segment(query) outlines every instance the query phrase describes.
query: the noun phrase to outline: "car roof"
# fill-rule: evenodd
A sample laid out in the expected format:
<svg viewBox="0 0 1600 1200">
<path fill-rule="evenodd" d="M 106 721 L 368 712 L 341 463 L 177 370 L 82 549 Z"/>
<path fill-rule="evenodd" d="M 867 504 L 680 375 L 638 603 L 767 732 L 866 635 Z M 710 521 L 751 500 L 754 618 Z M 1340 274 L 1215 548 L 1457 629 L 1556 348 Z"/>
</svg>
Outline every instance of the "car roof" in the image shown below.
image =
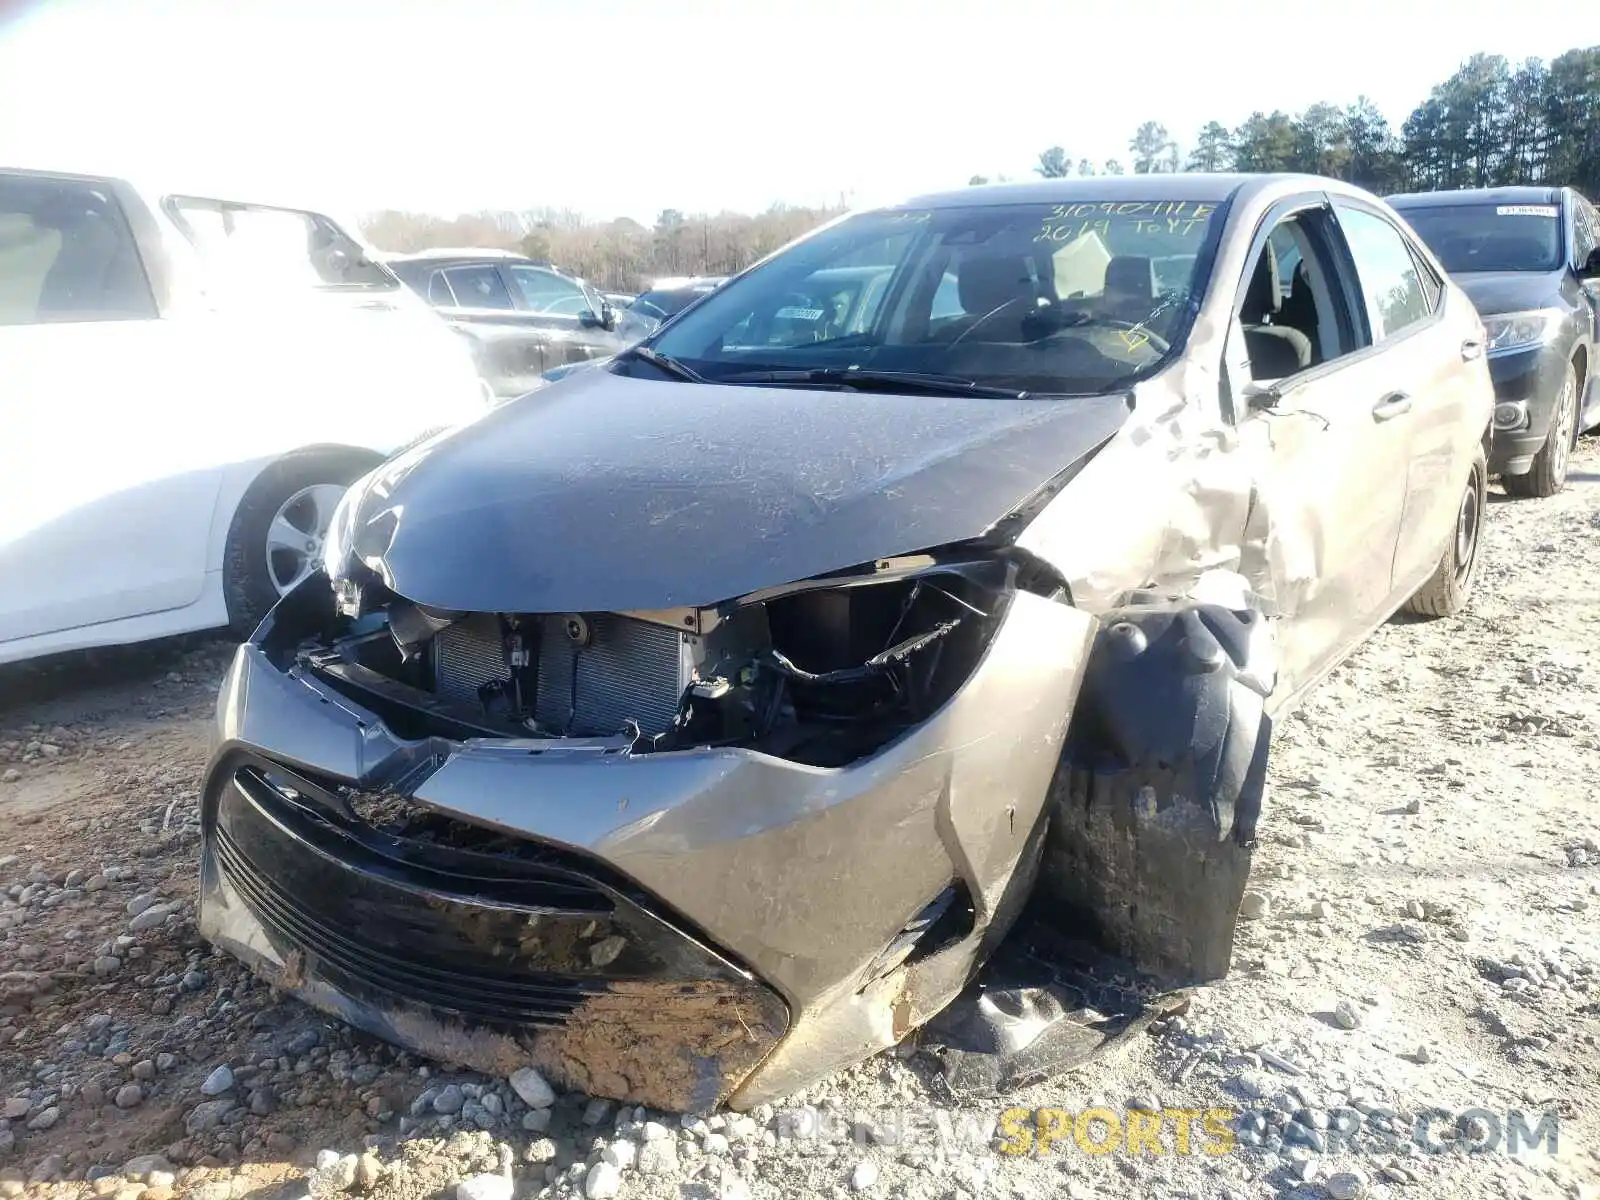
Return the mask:
<svg viewBox="0 0 1600 1200">
<path fill-rule="evenodd" d="M 1245 190 L 1265 190 L 1293 180 L 1312 188 L 1347 194 L 1361 191 L 1341 181 L 1303 174 L 1234 173 L 1189 173 L 1185 172 L 1085 177 L 1071 177 L 979 185 L 920 195 L 883 207 L 887 209 L 961 207 L 1008 204 L 1115 201 L 1126 202 L 1222 202 Z"/>
<path fill-rule="evenodd" d="M 425 251 L 408 254 L 386 254 L 379 257 L 384 265 L 400 274 L 416 275 L 425 270 L 489 264 L 504 264 L 538 268 L 574 281 L 579 278 L 576 274 L 548 261 L 531 259 L 516 253 L 488 253 L 466 250 L 440 253 Z"/>
<path fill-rule="evenodd" d="M 156 204 L 170 197 L 180 197 L 315 213 L 333 221 L 348 235 L 365 244 L 359 221 L 355 215 L 339 207 L 313 202 L 312 198 L 296 194 L 285 194 L 270 186 L 242 186 L 236 181 L 219 186 L 217 179 L 207 179 L 203 171 L 196 177 L 185 174 L 176 179 L 163 175 L 148 175 L 139 170 L 119 170 L 112 163 L 99 170 L 94 164 L 75 163 L 22 167 L 0 162 L 0 171 L 39 178 L 56 178 L 92 184 L 117 184 L 132 188 L 148 203 Z"/>
<path fill-rule="evenodd" d="M 1397 209 L 1440 206 L 1447 203 L 1464 205 L 1481 204 L 1550 204 L 1559 202 L 1562 189 L 1557 187 L 1521 185 L 1470 189 L 1452 189 L 1394 194 L 1386 198 L 1387 202 Z"/>
<path fill-rule="evenodd" d="M 813 272 L 811 278 L 826 280 L 855 280 L 872 278 L 895 269 L 895 263 L 886 263 L 825 268 Z"/>
<path fill-rule="evenodd" d="M 726 276 L 664 276 L 654 280 L 646 290 L 666 292 L 675 291 L 704 286 L 716 286 L 725 281 Z"/>
<path fill-rule="evenodd" d="M 490 247 L 464 247 L 458 248 L 438 247 L 409 252 L 396 252 L 385 255 L 385 261 L 413 262 L 443 260 L 482 260 L 530 262 L 538 261 L 515 251 Z"/>
<path fill-rule="evenodd" d="M 705 294 L 717 289 L 725 281 L 717 280 L 701 279 L 687 282 L 674 281 L 668 286 L 653 286 L 638 294 L 638 298 L 654 296 L 674 296 L 686 294 Z"/>
</svg>

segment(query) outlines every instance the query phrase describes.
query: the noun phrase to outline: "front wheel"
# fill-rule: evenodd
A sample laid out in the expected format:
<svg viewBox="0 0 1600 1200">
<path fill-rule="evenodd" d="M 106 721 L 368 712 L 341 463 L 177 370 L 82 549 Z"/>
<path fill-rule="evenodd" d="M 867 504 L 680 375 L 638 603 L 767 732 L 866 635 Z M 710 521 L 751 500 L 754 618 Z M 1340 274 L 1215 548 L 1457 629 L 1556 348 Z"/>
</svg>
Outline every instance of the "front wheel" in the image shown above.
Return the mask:
<svg viewBox="0 0 1600 1200">
<path fill-rule="evenodd" d="M 1453 535 L 1432 577 L 1405 605 L 1407 611 L 1416 615 L 1439 617 L 1456 615 L 1468 605 L 1477 577 L 1482 526 L 1486 511 L 1487 487 L 1487 463 L 1481 445 L 1477 450 L 1466 484 L 1460 497 Z"/>
<path fill-rule="evenodd" d="M 1527 474 L 1504 476 L 1502 482 L 1507 494 L 1519 498 L 1545 498 L 1560 492 L 1565 486 L 1571 449 L 1574 444 L 1579 404 L 1576 367 L 1568 362 L 1561 390 L 1558 395 L 1546 441 L 1537 454 Z"/>
<path fill-rule="evenodd" d="M 224 591 L 231 631 L 241 638 L 249 637 L 275 603 L 321 565 L 323 546 L 335 507 L 350 484 L 372 465 L 355 454 L 333 451 L 309 451 L 282 458 L 264 469 L 242 498 L 230 526 L 224 558 Z"/>
</svg>

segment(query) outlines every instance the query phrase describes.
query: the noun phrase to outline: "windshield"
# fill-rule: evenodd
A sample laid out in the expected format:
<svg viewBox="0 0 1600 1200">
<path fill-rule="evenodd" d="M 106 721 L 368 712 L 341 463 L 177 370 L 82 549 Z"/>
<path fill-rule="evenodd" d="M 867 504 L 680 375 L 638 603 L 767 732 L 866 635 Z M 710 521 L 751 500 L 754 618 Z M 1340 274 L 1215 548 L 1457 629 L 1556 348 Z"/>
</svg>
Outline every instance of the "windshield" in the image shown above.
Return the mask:
<svg viewBox="0 0 1600 1200">
<path fill-rule="evenodd" d="M 1118 387 L 1139 378 L 1181 345 L 1201 290 L 1223 214 L 1218 204 L 1177 201 L 1086 203 L 982 205 L 862 214 L 826 228 L 723 287 L 661 330 L 649 346 L 710 382 L 761 382 L 761 372 L 890 371 L 968 381 L 978 386 L 1048 393 L 1085 393 Z"/>
<path fill-rule="evenodd" d="M 1558 268 L 1564 258 L 1558 207 L 1554 204 L 1476 204 L 1421 207 L 1406 206 L 1397 210 L 1410 223 L 1449 273 L 1513 271 L 1549 272 Z"/>
<path fill-rule="evenodd" d="M 691 288 L 650 291 L 638 296 L 629 307 L 659 321 L 678 313 L 690 303 L 713 289 L 710 285 Z"/>
</svg>

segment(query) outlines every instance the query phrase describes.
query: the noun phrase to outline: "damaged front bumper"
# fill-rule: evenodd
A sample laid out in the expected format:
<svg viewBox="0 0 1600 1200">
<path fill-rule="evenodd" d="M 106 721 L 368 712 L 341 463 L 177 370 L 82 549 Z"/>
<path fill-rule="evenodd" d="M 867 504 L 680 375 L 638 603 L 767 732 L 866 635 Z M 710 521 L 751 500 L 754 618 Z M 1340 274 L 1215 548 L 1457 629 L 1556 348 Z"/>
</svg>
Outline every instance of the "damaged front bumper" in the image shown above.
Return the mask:
<svg viewBox="0 0 1600 1200">
<path fill-rule="evenodd" d="M 956 996 L 1009 927 L 1032 887 L 1050 789 L 1098 623 L 1069 604 L 1020 590 L 1011 597 L 976 665 L 955 693 L 923 722 L 848 765 L 819 767 L 732 745 L 638 754 L 627 738 L 400 737 L 369 705 L 262 650 L 272 622 L 239 651 L 219 699 L 218 738 L 205 786 L 201 932 L 285 990 L 374 1034 L 441 1060 L 504 1073 L 531 1062 L 561 1085 L 666 1109 L 746 1108 L 781 1097 L 900 1039 Z"/>
<path fill-rule="evenodd" d="M 502 1076 L 530 1063 L 559 1072 L 570 1085 L 601 1095 L 649 1094 L 684 1109 L 715 1104 L 725 1080 L 747 1072 L 783 1033 L 789 1017 L 781 997 L 652 909 L 638 890 L 603 878 L 579 858 L 544 848 L 535 853 L 505 853 L 504 839 L 444 836 L 427 840 L 385 836 L 359 819 L 339 819 L 348 802 L 304 774 L 243 754 L 232 754 L 216 768 L 205 799 L 202 913 L 207 936 L 242 958 L 277 986 L 381 1038 Z"/>
</svg>

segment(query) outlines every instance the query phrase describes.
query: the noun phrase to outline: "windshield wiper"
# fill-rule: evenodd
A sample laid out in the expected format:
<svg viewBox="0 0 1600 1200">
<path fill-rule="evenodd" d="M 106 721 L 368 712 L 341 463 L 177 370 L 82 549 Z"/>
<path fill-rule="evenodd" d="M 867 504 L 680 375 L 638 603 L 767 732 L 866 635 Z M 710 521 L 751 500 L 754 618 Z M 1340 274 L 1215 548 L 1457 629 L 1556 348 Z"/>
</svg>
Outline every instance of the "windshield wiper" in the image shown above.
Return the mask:
<svg viewBox="0 0 1600 1200">
<path fill-rule="evenodd" d="M 615 361 L 639 360 L 680 381 L 703 384 L 708 382 L 705 378 L 671 356 L 665 355 L 643 345 L 635 345 L 617 354 Z"/>
<path fill-rule="evenodd" d="M 1028 391 L 980 384 L 970 379 L 933 373 L 856 368 L 852 367 L 739 372 L 719 378 L 717 382 L 784 385 L 833 385 L 851 389 L 989 398 L 1022 399 L 1030 395 Z"/>
</svg>

